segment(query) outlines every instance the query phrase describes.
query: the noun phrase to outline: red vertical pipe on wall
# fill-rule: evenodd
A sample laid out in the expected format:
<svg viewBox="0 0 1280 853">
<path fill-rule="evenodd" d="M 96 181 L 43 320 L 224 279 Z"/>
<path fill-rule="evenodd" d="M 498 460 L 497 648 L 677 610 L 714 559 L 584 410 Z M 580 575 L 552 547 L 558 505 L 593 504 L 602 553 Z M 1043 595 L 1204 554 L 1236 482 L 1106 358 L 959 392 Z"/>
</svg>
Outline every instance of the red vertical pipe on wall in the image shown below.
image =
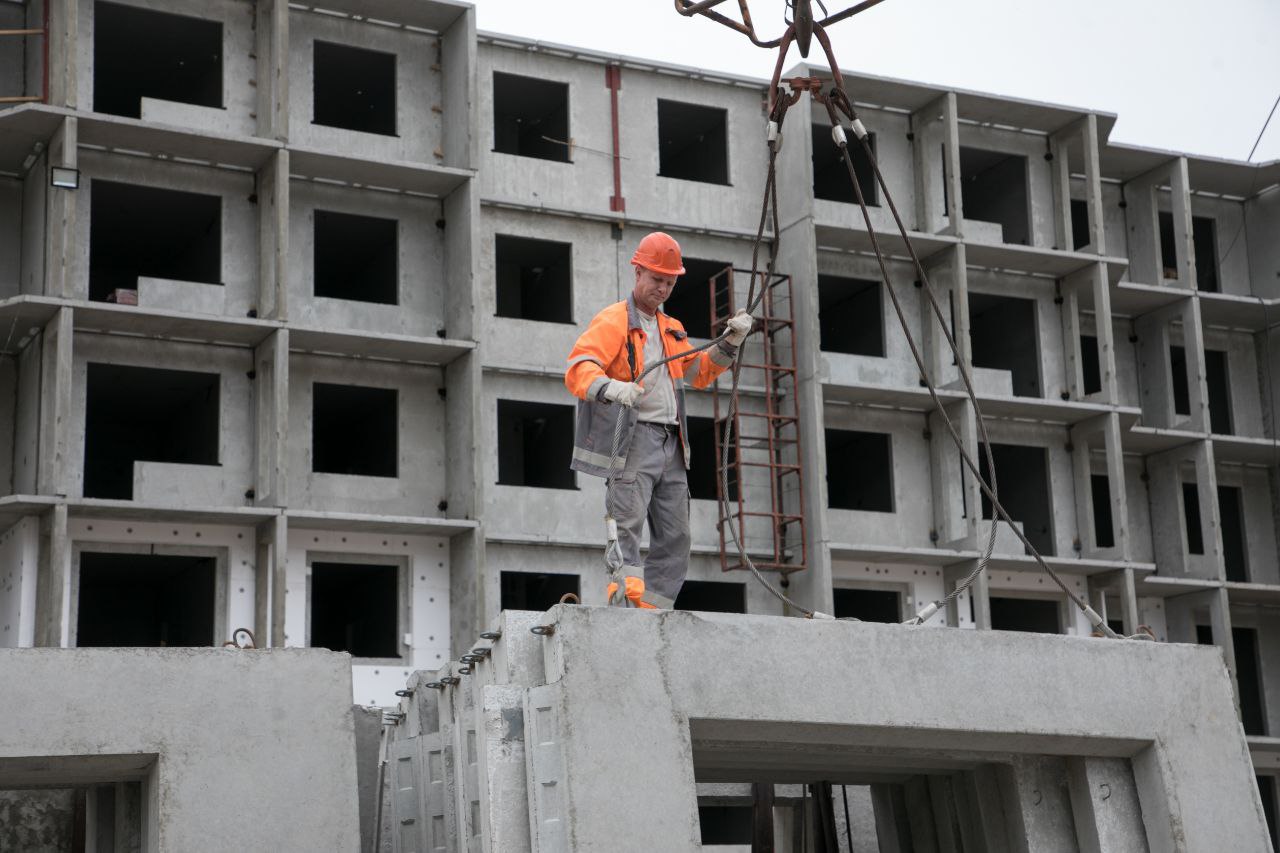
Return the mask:
<svg viewBox="0 0 1280 853">
<path fill-rule="evenodd" d="M 622 194 L 621 181 L 619 112 L 618 107 L 618 94 L 621 87 L 621 68 L 617 65 L 606 65 L 606 86 L 610 89 L 611 105 L 612 150 L 613 172 L 613 194 L 610 200 L 610 211 L 625 213 L 625 199 Z"/>
</svg>

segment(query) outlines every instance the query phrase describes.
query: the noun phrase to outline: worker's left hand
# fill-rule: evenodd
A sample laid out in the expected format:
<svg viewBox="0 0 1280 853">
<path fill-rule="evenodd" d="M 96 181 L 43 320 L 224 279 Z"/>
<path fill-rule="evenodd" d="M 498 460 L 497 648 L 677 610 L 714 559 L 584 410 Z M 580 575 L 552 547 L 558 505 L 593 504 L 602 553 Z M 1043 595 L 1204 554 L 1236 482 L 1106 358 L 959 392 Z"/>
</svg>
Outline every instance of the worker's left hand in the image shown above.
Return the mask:
<svg viewBox="0 0 1280 853">
<path fill-rule="evenodd" d="M 726 323 L 729 333 L 725 340 L 729 344 L 733 346 L 740 346 L 751 331 L 753 326 L 753 318 L 744 310 L 740 310 Z"/>
</svg>

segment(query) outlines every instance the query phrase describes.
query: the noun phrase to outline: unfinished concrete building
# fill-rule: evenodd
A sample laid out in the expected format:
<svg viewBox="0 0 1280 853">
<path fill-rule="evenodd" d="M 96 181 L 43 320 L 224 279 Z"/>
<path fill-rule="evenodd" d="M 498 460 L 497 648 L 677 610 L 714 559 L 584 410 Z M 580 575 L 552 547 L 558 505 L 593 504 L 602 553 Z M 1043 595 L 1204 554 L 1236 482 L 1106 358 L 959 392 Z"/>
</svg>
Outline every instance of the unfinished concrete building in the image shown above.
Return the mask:
<svg viewBox="0 0 1280 853">
<path fill-rule="evenodd" d="M 544 610 L 572 591 L 587 605 L 603 604 L 602 482 L 567 470 L 574 411 L 562 381 L 565 355 L 592 314 L 630 291 L 629 253 L 644 232 L 660 227 L 680 239 L 689 269 L 667 308 L 702 340 L 746 293 L 753 238 L 765 179 L 764 82 L 476 32 L 472 7 L 442 0 L 328 0 L 316 7 L 279 0 L 6 0 L 1 3 L 0 128 L 0 647 L 215 646 L 248 627 L 260 646 L 319 647 L 351 653 L 355 702 L 388 707 L 414 670 L 435 670 L 460 655 L 501 610 Z M 872 77 L 848 76 L 847 83 L 976 383 L 1003 500 L 1035 547 L 1123 633 L 1147 624 L 1161 641 L 1216 644 L 1227 658 L 1266 813 L 1274 826 L 1280 770 L 1280 480 L 1275 403 L 1280 295 L 1280 164 L 1255 165 L 1110 144 L 1113 115 Z M 730 494 L 752 553 L 807 606 L 866 621 L 901 622 L 955 586 L 980 557 L 992 510 L 962 466 L 911 360 L 821 108 L 792 110 L 779 163 L 781 220 L 772 377 L 744 375 L 743 420 L 785 400 L 788 431 L 737 449 Z M 678 608 L 782 616 L 781 606 L 726 557 L 715 462 L 724 387 L 691 396 L 693 560 Z M 933 626 L 1087 635 L 1089 627 L 1004 528 L 989 570 Z M 976 415 L 866 162 L 855 163 L 898 293 L 947 407 L 977 454 Z"/>
</svg>

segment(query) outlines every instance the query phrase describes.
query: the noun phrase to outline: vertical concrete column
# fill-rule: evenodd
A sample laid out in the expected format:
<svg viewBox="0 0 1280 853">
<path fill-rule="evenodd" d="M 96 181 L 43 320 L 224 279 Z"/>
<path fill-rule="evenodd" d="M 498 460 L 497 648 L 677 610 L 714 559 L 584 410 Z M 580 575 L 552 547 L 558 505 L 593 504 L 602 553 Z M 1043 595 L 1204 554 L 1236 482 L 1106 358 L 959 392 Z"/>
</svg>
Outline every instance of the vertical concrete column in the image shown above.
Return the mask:
<svg viewBox="0 0 1280 853">
<path fill-rule="evenodd" d="M 1135 579 L 1133 569 L 1119 569 L 1114 571 L 1090 576 L 1087 581 L 1091 606 L 1107 620 L 1113 619 L 1118 615 L 1123 623 L 1123 633 L 1129 635 L 1137 633 L 1139 622 Z M 1107 592 L 1116 592 L 1120 600 L 1118 613 L 1112 613 L 1106 603 Z"/>
<path fill-rule="evenodd" d="M 258 314 L 261 318 L 284 320 L 288 318 L 288 269 L 290 188 L 289 179 L 289 151 L 282 149 L 275 152 L 257 172 L 256 181 L 258 204 L 259 261 L 258 266 Z"/>
<path fill-rule="evenodd" d="M 42 338 L 40 392 L 42 403 L 39 416 L 39 450 L 37 488 L 38 494 L 68 496 L 71 490 L 70 445 L 73 380 L 73 309 L 64 307 L 59 309 L 44 327 Z"/>
<path fill-rule="evenodd" d="M 76 0 L 42 0 L 49 5 L 49 82 L 48 103 L 73 109 L 78 108 L 78 56 L 79 52 L 78 13 L 80 3 Z"/>
<path fill-rule="evenodd" d="M 269 647 L 280 648 L 285 645 L 285 630 L 288 542 L 288 518 L 282 513 L 259 524 L 257 530 L 257 576 L 256 591 L 258 597 L 256 616 L 261 617 L 262 597 L 265 591 L 270 602 L 269 637 Z M 259 643 L 267 647 L 267 625 L 260 625 Z"/>
<path fill-rule="evenodd" d="M 1071 213 L 1071 201 L 1070 182 L 1071 176 L 1069 152 L 1071 144 L 1081 138 L 1084 119 L 1080 119 L 1049 135 L 1049 152 L 1052 161 L 1050 167 L 1053 196 L 1054 246 L 1057 250 L 1072 251 L 1074 246 L 1074 231 Z"/>
<path fill-rule="evenodd" d="M 69 634 L 68 622 L 70 610 L 71 576 L 71 546 L 68 530 L 68 506 L 64 503 L 57 503 L 41 519 L 36 598 L 35 646 L 60 647 L 66 645 Z"/>
<path fill-rule="evenodd" d="M 49 186 L 49 176 L 46 174 L 44 191 L 46 195 L 45 230 L 46 235 L 44 268 L 46 277 L 44 292 L 49 296 L 69 298 L 88 295 L 83 292 L 86 288 L 78 284 L 69 263 L 76 253 L 71 249 L 83 240 L 77 229 L 77 190 Z M 63 119 L 59 127 L 50 140 L 47 161 L 50 170 L 55 167 L 78 168 L 78 118 L 68 117 Z"/>
<path fill-rule="evenodd" d="M 1084 555 L 1094 558 L 1126 560 L 1130 558 L 1128 522 L 1128 510 L 1125 488 L 1121 436 L 1118 413 L 1104 413 L 1072 426 L 1069 430 L 1075 483 L 1076 507 L 1079 534 Z M 1109 505 L 1115 545 L 1104 547 L 1099 545 L 1094 519 L 1094 509 L 1091 481 L 1093 475 L 1092 452 L 1099 445 L 1105 452 L 1109 490 Z"/>
<path fill-rule="evenodd" d="M 289 416 L 289 330 L 280 328 L 255 348 L 254 360 L 255 366 L 254 398 L 255 408 L 255 506 L 288 506 L 287 448 Z"/>
<path fill-rule="evenodd" d="M 256 37 L 257 115 L 257 134 L 261 137 L 287 141 L 289 133 L 288 109 L 289 103 L 289 3 L 285 0 L 258 0 L 255 16 Z"/>
<path fill-rule="evenodd" d="M 1082 130 L 1082 140 L 1089 220 L 1089 244 L 1083 249 L 1101 255 L 1106 255 L 1106 247 L 1104 219 L 1098 132 L 1096 114 L 1091 113 L 1085 118 Z"/>
<path fill-rule="evenodd" d="M 1177 262 L 1177 285 L 1191 291 L 1196 288 L 1196 276 L 1190 201 L 1190 192 L 1187 159 L 1179 156 L 1170 166 L 1171 207 Z"/>
<path fill-rule="evenodd" d="M 1059 280 L 1059 306 L 1063 340 L 1063 349 L 1066 390 L 1072 400 L 1081 400 L 1087 398 L 1082 365 L 1081 318 L 1079 293 L 1088 271 L 1082 270 Z"/>
<path fill-rule="evenodd" d="M 954 338 L 967 364 L 970 359 L 971 348 L 968 337 L 959 335 L 960 323 L 958 309 L 962 294 L 966 293 L 966 253 L 963 245 L 957 245 L 938 252 L 921 261 L 936 296 L 944 321 L 939 320 L 924 291 L 920 292 L 921 328 L 921 354 L 930 378 L 937 387 L 963 387 L 958 370 L 959 359 L 952 351 L 944 333 L 943 321 Z M 964 300 L 964 328 L 968 328 L 967 296 Z"/>
<path fill-rule="evenodd" d="M 444 127 L 442 146 L 444 154 L 443 165 L 466 169 L 474 168 L 479 164 L 478 139 L 478 123 L 480 111 L 474 107 L 476 101 L 477 51 L 475 8 L 468 5 L 442 35 L 442 80 Z"/>
<path fill-rule="evenodd" d="M 956 98 L 954 92 L 949 92 L 912 114 L 911 121 L 914 148 L 917 215 L 920 230 L 926 233 L 945 233 L 959 236 L 961 232 L 961 191 Z"/>
<path fill-rule="evenodd" d="M 1129 761 L 1123 758 L 1090 758 L 1074 757 L 1067 759 L 1067 780 L 1073 821 L 1080 853 L 1102 853 L 1115 850 L 1146 851 L 1148 838 L 1142 820 L 1142 812 Z"/>
<path fill-rule="evenodd" d="M 1127 561 L 1133 558 L 1130 530 L 1125 468 L 1124 464 L 1122 434 L 1118 413 L 1113 412 L 1105 416 L 1103 434 L 1109 490 L 1109 496 L 1115 545 L 1118 558 Z"/>
<path fill-rule="evenodd" d="M 971 549 L 977 547 L 978 524 L 981 514 L 981 493 L 976 480 L 966 468 L 941 415 L 935 411 L 928 416 L 931 483 L 934 513 L 934 529 L 937 535 L 937 547 Z M 967 451 L 976 461 L 978 450 L 975 413 L 972 405 L 967 399 L 946 405 L 946 412 L 956 427 Z"/>
<path fill-rule="evenodd" d="M 1168 181 L 1169 164 L 1165 163 L 1128 181 L 1122 188 L 1125 207 L 1125 218 L 1128 231 L 1127 247 L 1130 260 L 1129 275 L 1133 282 L 1157 285 L 1163 283 L 1163 269 L 1161 261 L 1161 248 L 1156 198 L 1156 186 L 1162 181 Z"/>
<path fill-rule="evenodd" d="M 1104 262 L 1100 262 L 1089 268 L 1093 299 L 1099 368 L 1101 376 L 1101 401 L 1111 405 L 1118 405 L 1120 401 L 1117 378 L 1115 337 L 1110 300 L 1109 273 L 1107 266 Z"/>
<path fill-rule="evenodd" d="M 1054 192 L 1055 238 L 1058 249 L 1072 252 L 1076 236 L 1071 215 L 1070 181 L 1072 173 L 1070 155 L 1072 145 L 1079 143 L 1086 186 L 1086 202 L 1088 206 L 1088 228 L 1087 243 L 1080 251 L 1101 255 L 1105 254 L 1105 235 L 1101 188 L 1101 178 L 1096 115 L 1091 113 L 1069 124 L 1049 137 L 1050 152 L 1053 156 L 1052 177 Z"/>
</svg>

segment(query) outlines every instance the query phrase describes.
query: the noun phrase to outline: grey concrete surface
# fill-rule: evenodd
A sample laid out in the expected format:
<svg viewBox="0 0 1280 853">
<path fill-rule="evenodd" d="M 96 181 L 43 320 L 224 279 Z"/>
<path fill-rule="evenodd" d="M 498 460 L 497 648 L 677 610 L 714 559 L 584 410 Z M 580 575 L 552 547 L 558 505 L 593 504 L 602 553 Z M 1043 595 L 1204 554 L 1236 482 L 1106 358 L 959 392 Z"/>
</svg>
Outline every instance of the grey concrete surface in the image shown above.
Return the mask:
<svg viewBox="0 0 1280 853">
<path fill-rule="evenodd" d="M 44 783 L 80 783 L 98 758 L 141 758 L 142 762 L 101 781 L 143 781 L 143 851 L 314 850 L 358 851 L 361 844 L 349 655 L 316 650 L 84 649 L 0 649 L 0 672 L 7 689 L 0 693 L 0 786 L 27 767 L 45 765 Z"/>
</svg>

